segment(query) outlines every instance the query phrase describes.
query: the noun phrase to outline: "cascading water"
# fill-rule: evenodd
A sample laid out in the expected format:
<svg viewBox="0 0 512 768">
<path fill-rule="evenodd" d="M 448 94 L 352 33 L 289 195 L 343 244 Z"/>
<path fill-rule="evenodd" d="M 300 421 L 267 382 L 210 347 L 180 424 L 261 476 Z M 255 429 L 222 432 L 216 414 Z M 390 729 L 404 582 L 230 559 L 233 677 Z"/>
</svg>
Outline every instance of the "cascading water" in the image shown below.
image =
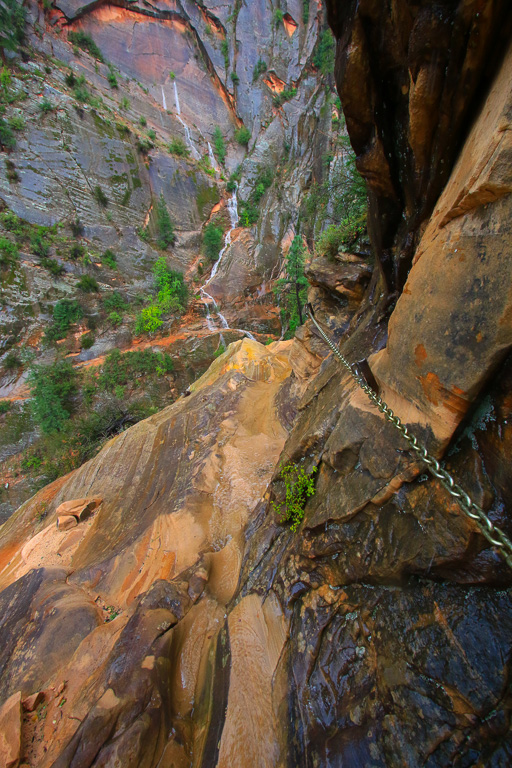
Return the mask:
<svg viewBox="0 0 512 768">
<path fill-rule="evenodd" d="M 239 220 L 237 198 L 237 185 L 227 204 L 227 207 L 230 219 L 230 228 L 226 234 L 223 247 L 219 254 L 219 256 L 213 267 L 210 277 L 200 289 L 200 294 L 206 309 L 206 318 L 208 329 L 212 331 L 217 329 L 210 312 L 210 302 L 213 306 L 213 309 L 220 322 L 223 329 L 230 329 L 225 317 L 219 310 L 214 298 L 206 291 L 206 288 L 216 275 L 224 255 L 231 244 L 231 237 L 233 230 L 237 227 Z M 253 340 L 256 338 L 248 331 L 241 329 L 232 329 L 239 330 L 244 333 Z M 221 334 L 222 344 L 224 342 Z"/>
<path fill-rule="evenodd" d="M 161 89 L 162 97 L 163 109 L 167 111 L 167 107 L 166 98 L 163 86 L 162 84 Z"/>
<path fill-rule="evenodd" d="M 184 129 L 187 142 L 190 148 L 192 154 L 195 159 L 198 160 L 201 158 L 200 154 L 195 147 L 192 140 L 189 128 L 183 120 L 181 116 L 181 111 L 176 80 L 173 81 L 174 90 L 175 102 L 177 117 L 179 121 L 182 125 Z"/>
<path fill-rule="evenodd" d="M 216 162 L 216 160 L 210 143 L 209 141 L 207 142 L 209 158 L 211 167 L 214 169 L 217 174 L 221 171 L 220 170 Z"/>
</svg>

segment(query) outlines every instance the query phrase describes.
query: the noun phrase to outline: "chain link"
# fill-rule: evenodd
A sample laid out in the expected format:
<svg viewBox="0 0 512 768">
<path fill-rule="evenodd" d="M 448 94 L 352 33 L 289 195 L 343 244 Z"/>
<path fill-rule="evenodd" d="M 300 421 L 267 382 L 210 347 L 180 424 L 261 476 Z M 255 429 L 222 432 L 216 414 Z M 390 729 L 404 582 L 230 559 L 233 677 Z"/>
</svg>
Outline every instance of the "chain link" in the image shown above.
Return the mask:
<svg viewBox="0 0 512 768">
<path fill-rule="evenodd" d="M 512 542 L 500 528 L 493 524 L 482 508 L 474 502 L 471 498 L 455 481 L 449 472 L 443 468 L 437 459 L 429 453 L 425 447 L 420 444 L 415 436 L 410 433 L 408 429 L 374 390 L 370 387 L 362 376 L 355 370 L 333 342 L 325 333 L 316 320 L 309 304 L 305 308 L 307 314 L 314 324 L 323 339 L 338 359 L 363 391 L 390 423 L 392 423 L 408 443 L 410 447 L 427 466 L 428 471 L 433 475 L 458 503 L 463 512 L 476 523 L 484 537 L 496 548 L 509 567 L 512 569 Z"/>
</svg>

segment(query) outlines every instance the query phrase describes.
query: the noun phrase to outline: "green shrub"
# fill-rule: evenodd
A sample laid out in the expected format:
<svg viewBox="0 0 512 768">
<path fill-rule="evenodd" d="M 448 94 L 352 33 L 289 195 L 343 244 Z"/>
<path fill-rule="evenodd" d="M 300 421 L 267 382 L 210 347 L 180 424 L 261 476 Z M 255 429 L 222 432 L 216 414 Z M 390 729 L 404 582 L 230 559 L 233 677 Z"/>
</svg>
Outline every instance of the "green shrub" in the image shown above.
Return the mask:
<svg viewBox="0 0 512 768">
<path fill-rule="evenodd" d="M 157 244 L 160 249 L 165 249 L 174 243 L 175 237 L 174 226 L 172 222 L 162 193 L 161 192 L 156 208 L 156 224 L 158 235 L 158 239 Z"/>
<path fill-rule="evenodd" d="M 274 177 L 274 171 L 269 167 L 260 169 L 255 179 L 255 186 L 248 200 L 241 202 L 239 208 L 241 226 L 252 226 L 257 223 L 259 216 L 259 205 L 268 188 L 272 185 Z"/>
<path fill-rule="evenodd" d="M 303 19 L 304 25 L 307 25 L 309 20 L 310 6 L 310 4 L 311 0 L 303 0 Z"/>
<path fill-rule="evenodd" d="M 143 308 L 136 319 L 135 334 L 139 335 L 145 333 L 155 333 L 163 324 L 161 317 L 163 313 L 163 309 L 156 305 L 150 305 L 150 306 Z"/>
<path fill-rule="evenodd" d="M 116 75 L 112 65 L 109 64 L 109 71 L 107 77 L 107 79 L 111 87 L 111 88 L 116 89 L 118 88 L 118 83 Z"/>
<path fill-rule="evenodd" d="M 17 131 L 22 131 L 25 127 L 25 119 L 21 116 L 16 115 L 9 118 L 8 122 L 11 129 Z"/>
<path fill-rule="evenodd" d="M 205 154 L 198 163 L 199 168 L 211 177 L 215 177 L 215 171 L 211 164 L 210 159 L 208 154 Z"/>
<path fill-rule="evenodd" d="M 235 72 L 231 72 L 230 77 L 232 81 L 234 84 L 238 84 L 240 81 L 240 79 L 237 73 Z"/>
<path fill-rule="evenodd" d="M 65 81 L 66 85 L 70 88 L 72 88 L 76 85 L 77 79 L 74 72 L 71 69 L 65 76 Z"/>
<path fill-rule="evenodd" d="M 82 307 L 75 300 L 63 299 L 56 303 L 53 310 L 53 328 L 54 332 L 53 337 L 58 339 L 63 338 L 71 325 L 79 321 L 83 315 Z"/>
<path fill-rule="evenodd" d="M 235 171 L 231 174 L 227 183 L 227 191 L 232 193 L 237 189 L 237 185 L 241 179 L 241 167 L 242 166 L 238 165 Z"/>
<path fill-rule="evenodd" d="M 248 146 L 251 136 L 250 130 L 247 127 L 243 126 L 235 131 L 235 138 L 238 143 L 243 146 Z"/>
<path fill-rule="evenodd" d="M 274 9 L 273 19 L 275 26 L 277 26 L 283 22 L 284 14 L 284 12 L 280 9 Z"/>
<path fill-rule="evenodd" d="M 306 252 L 301 235 L 296 235 L 287 254 L 285 264 L 284 277 L 277 280 L 274 286 L 274 291 L 280 307 L 282 326 L 285 331 L 284 339 L 293 338 L 296 330 L 305 321 L 304 306 L 307 300 L 308 282 L 304 274 Z"/>
<path fill-rule="evenodd" d="M 335 53 L 335 43 L 334 38 L 330 29 L 325 29 L 321 34 L 313 59 L 313 63 L 320 71 L 324 75 L 328 75 L 334 73 Z"/>
<path fill-rule="evenodd" d="M 117 349 L 108 354 L 102 366 L 98 381 L 99 388 L 113 393 L 117 387 L 122 387 L 132 384 L 135 379 L 160 372 L 167 373 L 172 372 L 174 367 L 171 357 L 165 353 L 154 352 L 148 349 L 122 353 Z"/>
<path fill-rule="evenodd" d="M 9 240 L 4 236 L 0 236 L 0 265 L 4 267 L 9 265 L 18 258 L 19 254 L 17 246 Z"/>
<path fill-rule="evenodd" d="M 81 337 L 80 341 L 82 349 L 86 349 L 85 350 L 89 349 L 94 345 L 95 341 L 95 337 L 93 333 L 89 332 L 88 332 Z"/>
<path fill-rule="evenodd" d="M 71 247 L 69 251 L 69 256 L 72 260 L 76 260 L 84 257 L 85 253 L 85 250 L 84 246 L 78 243 L 74 243 Z"/>
<path fill-rule="evenodd" d="M 44 98 L 42 102 L 38 105 L 38 107 L 42 114 L 46 114 L 54 110 L 56 108 L 55 107 L 51 101 L 50 101 L 46 98 Z"/>
<path fill-rule="evenodd" d="M 203 247 L 205 254 L 210 261 L 214 262 L 218 259 L 220 250 L 221 250 L 223 242 L 223 230 L 212 222 L 205 227 L 203 235 Z"/>
<path fill-rule="evenodd" d="M 91 36 L 91 35 L 81 31 L 72 31 L 68 33 L 68 40 L 72 43 L 88 53 L 94 58 L 104 63 L 103 55 Z"/>
<path fill-rule="evenodd" d="M 16 167 L 13 161 L 6 157 L 5 163 L 6 169 L 6 174 L 8 179 L 10 183 L 19 181 L 19 176 L 17 172 Z"/>
<path fill-rule="evenodd" d="M 120 108 L 124 110 L 128 110 L 130 107 L 130 102 L 128 98 L 127 97 L 123 97 L 120 102 Z"/>
<path fill-rule="evenodd" d="M 60 276 L 65 271 L 63 266 L 56 261 L 56 260 L 51 258 L 43 257 L 40 262 L 42 266 L 46 269 L 53 275 L 56 277 Z"/>
<path fill-rule="evenodd" d="M 71 414 L 71 399 L 76 392 L 76 373 L 69 361 L 63 360 L 50 365 L 44 365 L 34 366 L 30 371 L 28 378 L 32 399 L 32 408 L 35 419 L 45 434 L 61 430 Z"/>
<path fill-rule="evenodd" d="M 103 296 L 103 306 L 106 311 L 112 311 L 110 310 L 120 311 L 124 311 L 128 309 L 129 305 L 123 298 L 121 294 L 117 291 L 113 291 L 112 293 L 109 293 Z"/>
<path fill-rule="evenodd" d="M 5 119 L 0 118 L 0 144 L 3 150 L 8 150 L 14 148 L 16 144 L 16 140 L 14 136 L 13 132 L 11 128 Z"/>
<path fill-rule="evenodd" d="M 77 217 L 70 223 L 70 227 L 73 237 L 77 238 L 82 236 L 84 229 L 83 225 L 79 218 Z"/>
<path fill-rule="evenodd" d="M 101 207 L 107 207 L 109 202 L 108 198 L 103 191 L 99 185 L 96 185 L 93 191 L 93 195 L 97 202 Z"/>
<path fill-rule="evenodd" d="M 26 19 L 26 10 L 18 0 L 4 0 L 0 5 L 0 47 L 12 51 L 17 51 L 24 38 Z"/>
<path fill-rule="evenodd" d="M 186 307 L 188 299 L 188 287 L 181 272 L 169 268 L 163 255 L 154 263 L 153 272 L 156 288 L 160 291 L 169 292 L 177 298 L 182 308 Z"/>
<path fill-rule="evenodd" d="M 137 141 L 137 150 L 142 154 L 147 155 L 154 146 L 150 139 L 146 137 L 139 137 Z"/>
<path fill-rule="evenodd" d="M 11 402 L 7 400 L 4 400 L 0 401 L 0 415 L 3 415 L 7 413 L 11 408 Z"/>
<path fill-rule="evenodd" d="M 102 258 L 102 263 L 106 264 L 109 268 L 113 269 L 117 269 L 117 258 L 115 253 L 111 249 L 107 249 L 103 254 L 101 258 Z"/>
<path fill-rule="evenodd" d="M 253 82 L 256 82 L 261 74 L 263 74 L 267 69 L 267 65 L 265 61 L 260 58 L 257 62 L 253 73 Z"/>
<path fill-rule="evenodd" d="M 77 288 L 83 292 L 99 292 L 99 286 L 95 278 L 85 273 L 76 284 Z"/>
<path fill-rule="evenodd" d="M 22 362 L 17 352 L 12 349 L 6 356 L 3 361 L 2 365 L 5 370 L 10 371 L 14 370 L 22 366 Z"/>
<path fill-rule="evenodd" d="M 305 506 L 309 497 L 313 496 L 315 492 L 314 479 L 314 475 L 317 471 L 317 467 L 313 467 L 310 473 L 306 473 L 305 467 L 289 464 L 281 469 L 280 476 L 285 486 L 285 497 L 284 501 L 273 501 L 271 502 L 274 509 L 280 517 L 282 522 L 291 521 L 291 530 L 295 532 L 304 518 Z"/>
<path fill-rule="evenodd" d="M 139 121 L 140 126 L 142 127 L 146 127 L 147 123 L 147 121 L 145 117 L 144 116 L 140 116 Z"/>
<path fill-rule="evenodd" d="M 273 97 L 273 101 L 276 107 L 280 107 L 284 103 L 290 100 L 296 96 L 297 92 L 297 88 L 293 87 L 291 88 L 286 88 L 280 93 L 275 94 Z"/>
<path fill-rule="evenodd" d="M 223 164 L 226 156 L 226 150 L 223 136 L 220 127 L 216 126 L 214 130 L 213 136 L 214 146 L 215 153 L 220 163 Z"/>
<path fill-rule="evenodd" d="M 156 139 L 156 133 L 154 129 L 149 129 L 147 133 L 148 137 L 153 141 L 157 140 Z"/>
<path fill-rule="evenodd" d="M 118 131 L 121 137 L 126 137 L 130 135 L 131 131 L 129 126 L 124 123 L 117 121 L 115 124 Z"/>
<path fill-rule="evenodd" d="M 174 155 L 184 157 L 189 157 L 190 152 L 184 141 L 178 137 L 173 139 L 172 139 L 168 147 L 169 152 Z"/>
<path fill-rule="evenodd" d="M 221 43 L 221 52 L 224 58 L 225 66 L 226 70 L 229 66 L 229 48 L 228 41 L 225 37 Z"/>
<path fill-rule="evenodd" d="M 16 214 L 12 211 L 8 210 L 0 214 L 0 218 L 1 222 L 5 229 L 12 232 L 20 231 L 20 220 Z"/>
<path fill-rule="evenodd" d="M 49 254 L 50 248 L 49 244 L 44 240 L 42 235 L 38 232 L 33 235 L 31 239 L 30 246 L 32 253 L 42 258 L 46 258 Z"/>
<path fill-rule="evenodd" d="M 108 317 L 109 322 L 115 327 L 121 325 L 122 321 L 122 316 L 117 312 L 115 311 L 111 311 Z"/>
<path fill-rule="evenodd" d="M 335 257 L 339 251 L 353 246 L 366 229 L 366 214 L 365 212 L 358 218 L 352 218 L 343 220 L 340 225 L 331 225 L 321 234 L 316 242 L 316 248 L 319 254 L 331 257 Z"/>
</svg>

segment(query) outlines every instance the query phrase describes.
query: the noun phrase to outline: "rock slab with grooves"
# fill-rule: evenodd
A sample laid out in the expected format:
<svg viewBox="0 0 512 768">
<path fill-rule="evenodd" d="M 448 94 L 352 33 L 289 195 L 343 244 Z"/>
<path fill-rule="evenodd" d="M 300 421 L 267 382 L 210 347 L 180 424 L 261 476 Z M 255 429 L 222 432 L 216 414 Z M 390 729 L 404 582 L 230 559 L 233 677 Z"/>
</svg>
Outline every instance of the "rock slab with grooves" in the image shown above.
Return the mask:
<svg viewBox="0 0 512 768">
<path fill-rule="evenodd" d="M 0 765 L 4 768 L 18 768 L 21 756 L 21 692 L 19 691 L 10 696 L 2 705 L 0 709 Z"/>
</svg>

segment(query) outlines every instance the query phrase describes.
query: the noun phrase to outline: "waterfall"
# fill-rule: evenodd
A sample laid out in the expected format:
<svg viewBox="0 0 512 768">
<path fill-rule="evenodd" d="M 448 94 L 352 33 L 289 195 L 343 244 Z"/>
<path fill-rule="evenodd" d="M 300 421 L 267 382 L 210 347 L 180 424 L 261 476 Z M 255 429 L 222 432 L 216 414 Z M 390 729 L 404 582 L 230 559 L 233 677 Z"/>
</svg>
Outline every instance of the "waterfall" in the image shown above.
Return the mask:
<svg viewBox="0 0 512 768">
<path fill-rule="evenodd" d="M 179 121 L 182 125 L 184 129 L 187 143 L 190 148 L 192 154 L 195 159 L 199 160 L 201 156 L 195 147 L 192 140 L 189 128 L 183 120 L 181 116 L 181 111 L 176 80 L 173 81 L 174 90 L 175 102 L 177 117 Z"/>
<path fill-rule="evenodd" d="M 218 175 L 220 169 L 219 168 L 216 162 L 216 160 L 210 143 L 209 141 L 207 142 L 209 158 L 211 166 L 215 171 Z"/>
<path fill-rule="evenodd" d="M 237 190 L 237 185 L 227 204 L 227 207 L 230 219 L 230 228 L 226 234 L 223 247 L 219 254 L 219 256 L 213 267 L 210 277 L 204 285 L 200 289 L 200 294 L 206 309 L 206 320 L 209 331 L 217 330 L 210 312 L 210 302 L 213 306 L 213 309 L 219 320 L 223 329 L 229 329 L 229 325 L 224 315 L 220 312 L 217 304 L 214 299 L 206 290 L 206 288 L 216 275 L 223 257 L 225 253 L 231 244 L 231 236 L 233 231 L 237 226 L 239 220 L 237 198 Z M 257 339 L 248 331 L 241 329 L 233 329 L 244 333 L 253 340 Z"/>
<path fill-rule="evenodd" d="M 162 84 L 161 89 L 163 106 L 164 110 L 168 111 L 167 110 L 167 106 L 165 93 Z"/>
</svg>

